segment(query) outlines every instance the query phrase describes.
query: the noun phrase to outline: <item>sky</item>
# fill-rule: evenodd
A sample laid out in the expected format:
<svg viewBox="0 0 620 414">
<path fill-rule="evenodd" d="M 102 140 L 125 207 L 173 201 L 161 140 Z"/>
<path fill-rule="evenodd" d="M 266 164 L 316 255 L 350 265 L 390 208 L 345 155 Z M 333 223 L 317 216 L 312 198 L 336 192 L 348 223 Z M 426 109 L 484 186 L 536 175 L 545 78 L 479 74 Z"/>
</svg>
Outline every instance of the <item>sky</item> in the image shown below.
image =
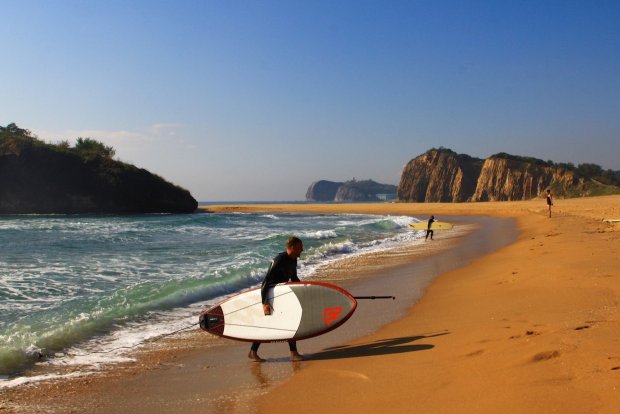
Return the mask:
<svg viewBox="0 0 620 414">
<path fill-rule="evenodd" d="M 369 179 L 396 186 L 406 162 L 434 147 L 445 147 L 480 159 L 501 152 L 559 162 L 592 163 L 620 171 L 620 1 L 523 0 L 519 1 L 260 0 L 246 1 L 119 0 L 0 0 L 3 18 L 0 27 L 0 126 L 15 123 L 48 143 L 88 136 L 115 148 L 117 159 L 149 170 L 190 191 L 198 201 L 248 201 L 303 200 L 310 183 L 320 180 L 340 181 Z"/>
</svg>

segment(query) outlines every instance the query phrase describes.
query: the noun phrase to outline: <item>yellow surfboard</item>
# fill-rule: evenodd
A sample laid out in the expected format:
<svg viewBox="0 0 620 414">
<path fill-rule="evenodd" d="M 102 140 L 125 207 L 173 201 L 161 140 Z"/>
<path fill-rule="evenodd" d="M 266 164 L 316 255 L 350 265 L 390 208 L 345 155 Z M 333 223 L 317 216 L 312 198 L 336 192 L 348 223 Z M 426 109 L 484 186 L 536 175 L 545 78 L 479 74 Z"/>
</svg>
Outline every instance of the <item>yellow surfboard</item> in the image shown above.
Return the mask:
<svg viewBox="0 0 620 414">
<path fill-rule="evenodd" d="M 451 223 L 436 221 L 434 221 L 431 225 L 431 230 L 449 230 L 453 228 L 453 226 Z M 428 226 L 428 222 L 424 220 L 424 222 L 413 223 L 409 224 L 409 227 L 414 230 L 427 230 Z"/>
</svg>

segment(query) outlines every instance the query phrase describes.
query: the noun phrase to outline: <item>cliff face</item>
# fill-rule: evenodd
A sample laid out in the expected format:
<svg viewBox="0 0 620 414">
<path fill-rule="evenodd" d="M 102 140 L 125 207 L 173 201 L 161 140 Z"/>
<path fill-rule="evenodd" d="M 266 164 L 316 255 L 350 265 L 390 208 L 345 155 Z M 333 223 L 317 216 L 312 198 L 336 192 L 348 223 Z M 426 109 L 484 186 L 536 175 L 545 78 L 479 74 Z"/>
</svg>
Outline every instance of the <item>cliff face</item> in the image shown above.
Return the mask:
<svg viewBox="0 0 620 414">
<path fill-rule="evenodd" d="M 401 175 L 401 179 L 398 188 L 398 196 L 399 200 L 414 202 L 449 202 L 454 201 L 459 202 L 468 200 L 476 189 L 476 180 L 482 165 L 482 160 L 444 150 L 431 150 L 412 160 L 406 165 Z"/>
<path fill-rule="evenodd" d="M 482 160 L 455 153 L 449 150 L 431 150 L 410 161 L 403 170 L 398 190 L 399 200 L 410 202 L 446 202 L 526 200 L 542 195 L 549 187 L 556 196 L 581 196 L 591 194 L 594 187 L 593 181 L 580 176 L 570 169 L 529 158 L 517 157 L 501 154 Z"/>
<path fill-rule="evenodd" d="M 97 157 L 90 159 L 85 159 L 73 153 L 54 150 L 50 146 L 17 139 L 5 138 L 0 143 L 0 214 L 43 214 L 52 213 L 65 214 L 88 213 L 182 213 L 193 212 L 197 207 L 197 202 L 188 191 L 176 186 L 145 170 L 107 158 Z"/>
<path fill-rule="evenodd" d="M 348 201 L 379 201 L 377 194 L 392 194 L 396 193 L 396 186 L 387 184 L 383 184 L 368 180 L 359 181 L 353 180 L 345 182 L 335 182 L 322 180 L 311 184 L 306 193 L 306 199 L 310 201 L 335 201 L 339 202 Z"/>
<path fill-rule="evenodd" d="M 321 180 L 311 184 L 306 193 L 306 199 L 309 201 L 334 201 L 338 188 L 344 183 L 338 182 L 334 182 L 325 180 Z"/>
<path fill-rule="evenodd" d="M 536 197 L 544 192 L 552 185 L 562 193 L 566 193 L 572 190 L 580 191 L 585 189 L 585 183 L 583 178 L 579 178 L 572 172 L 561 168 L 551 167 L 509 159 L 493 157 L 485 160 L 477 182 L 476 189 L 472 196 L 472 201 L 493 201 L 526 200 Z"/>
</svg>

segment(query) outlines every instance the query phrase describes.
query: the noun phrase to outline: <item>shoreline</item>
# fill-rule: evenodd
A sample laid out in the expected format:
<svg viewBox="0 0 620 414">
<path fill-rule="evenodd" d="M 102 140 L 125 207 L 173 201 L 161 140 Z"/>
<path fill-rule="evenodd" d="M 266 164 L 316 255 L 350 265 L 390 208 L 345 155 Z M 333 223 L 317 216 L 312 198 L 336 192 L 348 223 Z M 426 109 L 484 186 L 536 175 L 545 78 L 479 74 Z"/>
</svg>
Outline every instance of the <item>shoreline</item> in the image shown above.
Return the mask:
<svg viewBox="0 0 620 414">
<path fill-rule="evenodd" d="M 263 364 L 240 363 L 238 356 L 245 357 L 247 344 L 222 345 L 211 356 L 224 362 L 224 366 L 215 366 L 205 358 L 204 337 L 189 339 L 184 356 L 160 354 L 148 356 L 143 365 L 107 378 L 84 378 L 73 381 L 63 394 L 56 385 L 49 384 L 35 396 L 12 394 L 9 401 L 0 405 L 7 412 L 28 412 L 27 407 L 50 408 L 64 412 L 82 406 L 81 412 L 102 412 L 117 406 L 116 412 L 129 412 L 130 405 L 116 405 L 125 398 L 133 398 L 135 406 L 147 413 L 149 404 L 158 399 L 158 392 L 170 395 L 168 388 L 203 380 L 206 372 L 219 371 L 231 378 L 232 390 L 240 376 L 250 377 L 252 385 L 237 391 L 236 395 L 209 401 L 200 397 L 204 384 L 195 388 L 194 400 L 180 396 L 165 401 L 165 411 L 188 412 L 207 412 L 209 404 L 235 412 L 266 411 L 276 405 L 306 412 L 318 410 L 329 412 L 356 409 L 366 413 L 385 406 L 386 399 L 395 394 L 410 407 L 424 407 L 432 411 L 454 411 L 460 408 L 462 393 L 473 388 L 461 382 L 472 376 L 470 370 L 459 371 L 461 361 L 455 361 L 451 352 L 443 357 L 457 368 L 425 356 L 451 350 L 458 355 L 463 345 L 471 346 L 458 331 L 450 326 L 454 319 L 464 319 L 463 308 L 469 304 L 457 296 L 455 302 L 437 301 L 437 296 L 454 294 L 456 281 L 470 301 L 482 307 L 500 306 L 477 285 L 471 290 L 471 268 L 484 275 L 490 270 L 497 269 L 518 258 L 518 266 L 527 266 L 533 251 L 544 248 L 536 242 L 567 242 L 563 221 L 581 224 L 585 222 L 597 229 L 585 234 L 592 236 L 591 244 L 601 247 L 597 236 L 602 235 L 617 243 L 617 224 L 600 222 L 604 218 L 620 217 L 620 197 L 613 196 L 587 200 L 560 200 L 563 207 L 553 211 L 557 216 L 550 220 L 545 217 L 546 207 L 541 201 L 461 204 L 403 204 L 305 205 L 211 206 L 226 209 L 221 211 L 317 212 L 334 213 L 365 213 L 418 215 L 431 214 L 440 215 L 514 217 L 518 219 L 519 234 L 515 243 L 462 265 L 457 269 L 437 270 L 442 275 L 433 281 L 417 304 L 403 311 L 398 320 L 372 332 L 360 332 L 358 338 L 325 345 L 308 360 L 300 364 L 287 362 L 285 346 L 274 344 L 261 348 L 270 363 Z M 513 342 L 539 340 L 548 336 L 547 329 L 534 326 L 513 334 Z M 607 306 L 620 296 L 614 278 L 618 273 L 607 264 L 604 271 L 608 285 Z M 352 393 L 339 396 L 338 406 L 333 405 L 333 399 L 317 397 L 331 391 L 324 386 L 325 377 Z M 565 351 L 551 349 L 536 354 L 540 366 L 566 359 Z M 517 286 L 527 271 L 519 270 L 516 274 L 500 272 L 501 278 L 489 286 Z M 466 358 L 478 363 L 494 353 L 481 345 Z M 402 366 L 411 366 L 425 382 L 416 384 L 401 375 Z M 575 332 L 590 334 L 602 326 L 617 327 L 617 318 L 610 318 L 605 324 L 592 324 Z M 476 330 L 496 330 L 495 322 L 483 318 Z M 610 205 L 607 216 L 600 217 L 601 200 Z M 499 391 L 492 380 L 487 380 L 488 393 Z M 612 242 L 606 253 L 614 255 L 617 270 L 617 253 Z M 502 333 L 516 328 L 505 321 Z M 302 342 L 299 349 L 303 354 L 316 345 L 307 347 Z M 585 252 L 580 248 L 573 252 L 575 257 L 582 257 Z M 468 368 L 477 372 L 484 369 L 470 363 Z M 483 411 L 491 412 L 488 405 L 479 403 Z M 521 317 L 527 310 L 511 310 Z M 230 391 L 226 384 L 221 384 L 223 394 Z M 460 386 L 438 386 L 442 381 Z M 435 394 L 443 396 L 444 403 L 436 401 Z M 532 244 L 532 250 L 522 248 L 521 244 Z M 547 252 L 548 257 L 558 260 L 553 252 Z M 516 368 L 510 364 L 506 369 L 512 373 Z M 383 350 L 376 351 L 376 343 L 382 344 Z M 620 367 L 620 354 L 617 361 L 608 358 Z M 422 363 L 416 359 L 423 356 L 427 358 Z M 518 407 L 506 411 L 522 412 Z M 541 234 L 539 229 L 544 227 L 547 234 Z M 437 387 L 429 391 L 429 383 Z M 353 398 L 357 394 L 369 398 Z M 303 396 L 295 389 L 304 389 Z M 532 409 L 524 404 L 521 410 Z M 613 374 L 620 371 L 607 368 Z M 502 387 L 500 395 L 508 393 Z M 494 341 L 487 338 L 486 346 Z M 557 223 L 562 231 L 553 228 Z M 474 388 L 481 396 L 481 388 Z"/>
<path fill-rule="evenodd" d="M 306 362 L 291 365 L 281 344 L 269 344 L 261 348 L 261 355 L 268 359 L 267 367 L 257 367 L 245 360 L 248 344 L 231 341 L 209 335 L 201 331 L 191 331 L 142 347 L 136 353 L 138 360 L 105 368 L 102 372 L 84 376 L 28 384 L 0 391 L 8 398 L 8 403 L 0 406 L 7 412 L 27 412 L 44 407 L 47 412 L 65 412 L 73 407 L 82 407 L 80 412 L 103 412 L 117 409 L 121 412 L 147 412 L 143 400 L 135 395 L 145 394 L 151 400 L 163 395 L 167 396 L 166 410 L 176 412 L 216 412 L 233 407 L 235 412 L 247 412 L 255 398 L 291 376 L 297 370 L 304 367 Z M 458 251 L 464 240 L 480 231 L 479 224 L 465 225 L 461 222 L 457 231 L 445 233 L 432 242 L 415 244 L 409 249 L 394 249 L 357 256 L 336 262 L 319 271 L 322 277 L 310 279 L 335 283 L 361 295 L 380 294 L 381 283 L 371 282 L 385 272 L 408 276 L 415 269 L 422 266 L 432 269 L 420 272 L 428 274 L 414 283 L 410 293 L 403 295 L 401 289 L 396 290 L 399 300 L 390 306 L 391 312 L 383 314 L 373 311 L 375 304 L 361 303 L 352 319 L 343 327 L 326 335 L 301 342 L 300 351 L 307 354 L 316 354 L 328 347 L 333 347 L 374 331 L 384 324 L 401 316 L 422 293 L 431 278 L 436 274 L 439 265 L 431 259 L 439 252 Z M 201 397 L 182 403 L 173 400 L 187 394 L 188 383 L 215 383 L 218 377 L 229 376 L 231 369 L 239 372 L 222 384 L 210 385 L 209 391 L 194 392 Z M 171 378 L 183 386 L 175 387 L 172 395 L 165 389 L 159 389 L 160 384 L 164 384 Z M 217 409 L 205 410 L 205 401 Z M 30 391 L 34 385 L 38 388 L 34 397 Z M 120 398 L 125 402 L 120 406 L 114 402 Z M 462 254 L 462 256 L 475 255 L 476 251 Z M 134 390 L 132 395 L 125 394 L 127 389 Z M 58 389 L 66 389 L 65 394 L 59 394 Z M 472 218 L 458 218 L 471 222 Z M 225 399 L 222 395 L 235 395 Z M 467 243 L 471 247 L 476 243 Z"/>
</svg>

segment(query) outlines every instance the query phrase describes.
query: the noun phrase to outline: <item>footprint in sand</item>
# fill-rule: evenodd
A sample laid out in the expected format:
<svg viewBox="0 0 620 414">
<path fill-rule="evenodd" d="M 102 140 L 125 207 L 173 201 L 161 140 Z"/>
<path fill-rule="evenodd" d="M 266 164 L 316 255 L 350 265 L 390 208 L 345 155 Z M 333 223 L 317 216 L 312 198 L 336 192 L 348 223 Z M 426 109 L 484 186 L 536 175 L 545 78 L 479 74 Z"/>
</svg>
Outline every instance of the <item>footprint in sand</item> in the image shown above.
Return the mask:
<svg viewBox="0 0 620 414">
<path fill-rule="evenodd" d="M 533 362 L 537 362 L 546 361 L 555 358 L 559 357 L 561 355 L 560 351 L 555 350 L 553 351 L 548 351 L 539 353 L 535 355 L 532 359 Z"/>
<path fill-rule="evenodd" d="M 480 355 L 485 352 L 483 351 L 485 350 L 481 349 L 467 354 L 465 355 L 469 357 L 476 356 Z"/>
</svg>

